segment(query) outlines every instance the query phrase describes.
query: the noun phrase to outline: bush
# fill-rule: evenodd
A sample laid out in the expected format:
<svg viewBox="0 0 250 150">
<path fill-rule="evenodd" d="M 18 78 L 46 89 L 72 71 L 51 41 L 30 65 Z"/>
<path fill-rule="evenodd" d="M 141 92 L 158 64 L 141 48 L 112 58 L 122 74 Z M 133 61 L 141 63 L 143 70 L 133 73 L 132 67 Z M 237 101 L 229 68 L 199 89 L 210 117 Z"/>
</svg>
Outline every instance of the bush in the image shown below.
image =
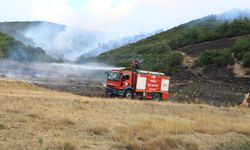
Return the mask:
<svg viewBox="0 0 250 150">
<path fill-rule="evenodd" d="M 235 58 L 239 59 L 237 60 L 242 60 L 246 52 L 250 52 L 250 38 L 241 38 L 237 40 L 233 47 L 232 51 L 234 54 Z"/>
<path fill-rule="evenodd" d="M 246 67 L 250 67 L 250 52 L 247 52 L 244 56 L 243 61 L 243 65 Z"/>
<path fill-rule="evenodd" d="M 183 59 L 184 59 L 183 55 L 179 52 L 174 52 L 170 53 L 168 56 L 167 54 L 166 60 L 168 61 L 168 65 L 171 66 L 175 66 L 182 65 Z"/>
<path fill-rule="evenodd" d="M 209 67 L 207 66 L 222 67 L 228 65 L 232 65 L 234 62 L 234 60 L 231 54 L 231 51 L 229 49 L 226 49 L 222 50 L 212 50 L 204 52 L 198 59 L 198 64 L 202 66 Z"/>
<path fill-rule="evenodd" d="M 148 55 L 150 56 L 145 57 L 145 62 L 143 62 L 142 67 L 142 68 L 147 70 L 163 72 L 169 75 L 172 75 L 177 73 L 181 71 L 182 67 L 182 63 L 184 58 L 182 54 L 179 52 L 164 52 L 166 53 L 162 53 L 162 55 L 156 55 L 158 54 L 152 55 Z"/>
</svg>

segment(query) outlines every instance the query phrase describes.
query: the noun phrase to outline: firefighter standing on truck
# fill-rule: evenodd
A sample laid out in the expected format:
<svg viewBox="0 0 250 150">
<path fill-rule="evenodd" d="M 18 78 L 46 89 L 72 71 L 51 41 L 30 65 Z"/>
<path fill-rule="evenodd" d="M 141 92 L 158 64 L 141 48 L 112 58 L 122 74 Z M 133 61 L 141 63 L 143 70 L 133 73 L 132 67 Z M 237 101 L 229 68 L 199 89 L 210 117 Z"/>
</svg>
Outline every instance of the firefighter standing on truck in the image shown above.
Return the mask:
<svg viewBox="0 0 250 150">
<path fill-rule="evenodd" d="M 140 66 L 139 60 L 138 62 L 136 59 L 132 62 L 132 67 L 131 67 L 133 72 L 136 72 L 137 68 L 138 70 Z"/>
</svg>

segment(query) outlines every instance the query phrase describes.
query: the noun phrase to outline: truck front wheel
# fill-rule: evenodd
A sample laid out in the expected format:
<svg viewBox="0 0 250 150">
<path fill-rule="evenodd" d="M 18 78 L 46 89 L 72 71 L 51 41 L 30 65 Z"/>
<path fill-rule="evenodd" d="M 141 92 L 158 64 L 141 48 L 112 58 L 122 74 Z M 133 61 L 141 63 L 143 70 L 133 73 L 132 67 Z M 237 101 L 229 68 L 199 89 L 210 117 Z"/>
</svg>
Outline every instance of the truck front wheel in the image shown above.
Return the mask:
<svg viewBox="0 0 250 150">
<path fill-rule="evenodd" d="M 125 98 L 129 99 L 133 99 L 134 95 L 132 90 L 127 90 L 124 95 Z"/>
<path fill-rule="evenodd" d="M 156 101 L 160 101 L 161 99 L 161 95 L 158 93 L 154 93 L 153 96 L 153 100 Z"/>
</svg>

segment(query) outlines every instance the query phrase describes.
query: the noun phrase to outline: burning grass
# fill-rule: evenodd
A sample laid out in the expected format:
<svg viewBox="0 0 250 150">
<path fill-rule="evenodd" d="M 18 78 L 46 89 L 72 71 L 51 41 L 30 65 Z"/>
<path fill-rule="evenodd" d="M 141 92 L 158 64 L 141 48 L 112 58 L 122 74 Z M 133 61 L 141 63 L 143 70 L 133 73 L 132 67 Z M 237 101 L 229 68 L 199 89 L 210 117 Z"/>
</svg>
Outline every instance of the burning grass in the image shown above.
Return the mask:
<svg viewBox="0 0 250 150">
<path fill-rule="evenodd" d="M 117 99 L 107 99 L 82 97 L 67 93 L 62 93 L 36 87 L 26 83 L 15 81 L 0 80 L 0 147 L 4 149 L 31 149 L 47 149 L 51 150 L 64 149 L 76 150 L 87 149 L 96 149 L 107 150 L 111 149 L 146 150 L 154 149 L 158 150 L 173 149 L 250 149 L 250 113 L 248 109 L 243 107 L 217 107 L 200 104 L 155 103 L 153 102 L 136 101 Z"/>
</svg>

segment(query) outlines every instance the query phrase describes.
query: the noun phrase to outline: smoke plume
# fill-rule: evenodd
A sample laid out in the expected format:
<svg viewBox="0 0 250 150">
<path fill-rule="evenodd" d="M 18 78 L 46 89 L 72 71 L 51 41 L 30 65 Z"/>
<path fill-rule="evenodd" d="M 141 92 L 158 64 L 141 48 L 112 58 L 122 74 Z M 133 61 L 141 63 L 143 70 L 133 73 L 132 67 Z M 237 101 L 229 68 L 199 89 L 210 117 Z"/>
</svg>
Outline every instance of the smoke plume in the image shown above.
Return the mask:
<svg viewBox="0 0 250 150">
<path fill-rule="evenodd" d="M 54 57 L 55 58 L 64 59 L 68 60 L 73 61 L 77 60 L 81 55 L 88 56 L 96 56 L 102 53 L 127 44 L 136 42 L 140 40 L 155 34 L 156 33 L 142 34 L 138 35 L 129 37 L 121 38 L 119 36 L 112 33 L 108 33 L 93 31 L 84 30 L 55 24 L 51 23 L 43 22 L 45 23 L 36 24 L 23 31 L 23 33 L 27 39 L 32 39 L 32 42 L 22 41 L 29 46 L 31 42 L 33 47 L 40 47 L 46 51 L 46 53 Z"/>
<path fill-rule="evenodd" d="M 35 44 L 34 46 L 43 48 L 46 52 L 48 54 L 56 58 L 61 58 L 69 60 L 74 60 L 81 55 L 82 55 L 89 52 L 90 50 L 95 48 L 98 44 L 98 43 L 103 42 L 108 38 L 106 33 L 82 30 L 64 26 L 55 25 L 48 23 L 41 23 L 41 24 L 34 26 L 31 27 L 24 31 L 24 35 L 28 38 L 32 39 Z"/>
<path fill-rule="evenodd" d="M 219 15 L 217 15 L 217 19 L 223 21 L 231 21 L 238 18 L 249 18 L 250 20 L 250 9 L 240 10 L 242 9 L 233 9 L 231 10 L 226 12 Z"/>
</svg>

